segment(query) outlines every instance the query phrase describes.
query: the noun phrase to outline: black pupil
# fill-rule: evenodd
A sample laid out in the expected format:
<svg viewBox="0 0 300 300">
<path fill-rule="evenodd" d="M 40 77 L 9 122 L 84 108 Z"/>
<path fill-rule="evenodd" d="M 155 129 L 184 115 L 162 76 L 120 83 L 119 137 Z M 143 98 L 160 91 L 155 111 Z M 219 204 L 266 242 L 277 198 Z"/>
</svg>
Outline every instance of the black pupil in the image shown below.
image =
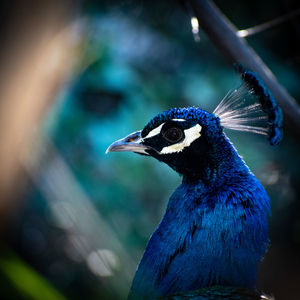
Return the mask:
<svg viewBox="0 0 300 300">
<path fill-rule="evenodd" d="M 167 130 L 166 131 L 163 135 L 165 138 L 167 140 L 171 142 L 176 142 L 180 140 L 183 136 L 183 131 L 178 128 L 177 128 L 173 127 L 175 128 L 170 128 Z"/>
</svg>

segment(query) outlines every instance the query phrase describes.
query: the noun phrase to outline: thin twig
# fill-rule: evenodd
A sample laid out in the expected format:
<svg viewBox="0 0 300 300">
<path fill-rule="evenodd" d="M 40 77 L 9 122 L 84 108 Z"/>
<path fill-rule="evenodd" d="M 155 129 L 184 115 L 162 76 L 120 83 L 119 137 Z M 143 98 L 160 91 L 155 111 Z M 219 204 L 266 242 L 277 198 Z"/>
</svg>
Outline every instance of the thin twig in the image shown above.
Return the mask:
<svg viewBox="0 0 300 300">
<path fill-rule="evenodd" d="M 264 31 L 268 29 L 272 28 L 289 20 L 293 18 L 294 18 L 300 14 L 300 8 L 294 11 L 293 11 L 281 16 L 269 21 L 252 27 L 247 29 L 241 30 L 240 30 L 237 32 L 238 36 L 243 37 L 247 37 Z"/>
</svg>

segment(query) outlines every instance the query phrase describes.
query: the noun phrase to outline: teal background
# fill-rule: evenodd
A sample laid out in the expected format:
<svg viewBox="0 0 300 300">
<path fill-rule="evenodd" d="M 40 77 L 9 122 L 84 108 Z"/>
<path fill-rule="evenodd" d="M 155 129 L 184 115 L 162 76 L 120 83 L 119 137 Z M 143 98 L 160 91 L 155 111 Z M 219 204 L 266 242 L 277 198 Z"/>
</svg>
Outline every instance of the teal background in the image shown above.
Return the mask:
<svg viewBox="0 0 300 300">
<path fill-rule="evenodd" d="M 221 100 L 228 90 L 237 86 L 238 80 L 231 66 L 200 29 L 200 42 L 195 42 L 191 31 L 190 16 L 179 1 L 119 1 L 92 1 L 80 2 L 76 21 L 81 29 L 78 34 L 82 40 L 78 62 L 70 79 L 63 88 L 43 125 L 44 147 L 47 151 L 42 157 L 37 176 L 30 178 L 25 203 L 21 212 L 16 218 L 7 242 L 10 249 L 32 268 L 60 294 L 67 299 L 125 299 L 136 267 L 149 237 L 159 222 L 171 193 L 180 182 L 180 177 L 165 165 L 154 160 L 131 153 L 111 153 L 105 156 L 105 150 L 113 141 L 141 128 L 156 114 L 171 107 L 195 105 L 211 112 Z M 298 299 L 300 234 L 300 212 L 299 139 L 288 132 L 284 131 L 284 140 L 280 146 L 272 148 L 263 136 L 227 131 L 228 135 L 248 165 L 262 183 L 270 196 L 272 204 L 272 215 L 270 219 L 270 231 L 271 247 L 261 267 L 259 278 L 259 289 L 280 299 Z M 283 85 L 295 99 L 299 99 L 300 26 L 298 17 L 277 27 L 247 38 L 248 42 L 258 53 Z M 238 28 L 243 29 L 265 22 L 296 8 L 297 1 L 231 1 L 215 1 L 219 7 Z M 3 266 L 1 290 L 6 299 L 33 299 L 19 292 Z M 16 268 L 13 275 L 18 283 L 24 276 L 21 269 Z"/>
</svg>

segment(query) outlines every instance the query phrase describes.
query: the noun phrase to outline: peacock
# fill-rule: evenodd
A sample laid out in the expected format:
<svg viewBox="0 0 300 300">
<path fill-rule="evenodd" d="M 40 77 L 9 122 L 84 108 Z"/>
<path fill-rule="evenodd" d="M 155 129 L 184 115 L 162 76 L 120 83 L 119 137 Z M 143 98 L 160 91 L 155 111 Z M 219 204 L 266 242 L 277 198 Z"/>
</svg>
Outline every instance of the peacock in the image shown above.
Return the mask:
<svg viewBox="0 0 300 300">
<path fill-rule="evenodd" d="M 270 299 L 256 291 L 257 275 L 257 268 L 268 248 L 269 242 L 267 219 L 270 213 L 270 200 L 264 188 L 246 164 L 224 132 L 224 128 L 261 134 L 267 137 L 271 145 L 276 145 L 282 140 L 282 112 L 272 95 L 257 74 L 244 66 L 238 65 L 237 70 L 242 79 L 239 87 L 228 92 L 212 114 L 197 107 L 172 108 L 155 116 L 141 131 L 137 131 L 111 144 L 106 152 L 130 151 L 154 158 L 168 165 L 182 176 L 182 182 L 170 197 L 164 216 L 149 240 L 134 277 L 128 299 Z"/>
</svg>

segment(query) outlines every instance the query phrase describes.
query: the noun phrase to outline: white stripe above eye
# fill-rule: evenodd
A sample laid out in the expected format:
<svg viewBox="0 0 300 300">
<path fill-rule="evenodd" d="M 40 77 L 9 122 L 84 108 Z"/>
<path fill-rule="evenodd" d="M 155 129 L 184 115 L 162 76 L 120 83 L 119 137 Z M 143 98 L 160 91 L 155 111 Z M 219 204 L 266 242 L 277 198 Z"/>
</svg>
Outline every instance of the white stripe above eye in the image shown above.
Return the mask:
<svg viewBox="0 0 300 300">
<path fill-rule="evenodd" d="M 150 131 L 147 136 L 144 137 L 144 139 L 150 138 L 159 134 L 160 134 L 162 126 L 166 123 L 162 123 L 162 124 Z M 187 120 L 183 119 L 172 119 L 172 121 L 176 121 L 183 122 Z"/>
<path fill-rule="evenodd" d="M 149 132 L 148 135 L 143 138 L 144 139 L 150 138 L 159 134 L 161 130 L 162 126 L 166 123 L 164 123 L 160 125 Z"/>
<path fill-rule="evenodd" d="M 191 145 L 192 141 L 193 142 L 201 136 L 200 132 L 201 132 L 202 127 L 198 124 L 196 124 L 196 125 L 192 127 L 185 130 L 184 129 L 185 136 L 184 140 L 182 142 L 165 147 L 160 151 L 160 154 L 162 154 L 177 153 L 183 151 L 183 149 Z"/>
<path fill-rule="evenodd" d="M 176 121 L 183 122 L 187 120 L 183 119 L 172 119 L 172 121 Z"/>
</svg>

